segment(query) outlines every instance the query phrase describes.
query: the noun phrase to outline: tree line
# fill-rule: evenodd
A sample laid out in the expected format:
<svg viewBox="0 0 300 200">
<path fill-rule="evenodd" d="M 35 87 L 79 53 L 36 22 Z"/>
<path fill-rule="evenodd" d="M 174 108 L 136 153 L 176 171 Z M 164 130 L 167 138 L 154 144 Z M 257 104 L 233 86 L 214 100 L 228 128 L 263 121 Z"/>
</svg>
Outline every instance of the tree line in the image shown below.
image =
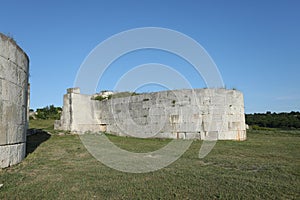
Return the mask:
<svg viewBox="0 0 300 200">
<path fill-rule="evenodd" d="M 60 107 L 55 107 L 54 105 L 50 105 L 45 107 L 36 109 L 36 112 L 35 112 L 31 108 L 30 112 L 33 112 L 34 112 L 34 114 L 35 115 L 30 115 L 30 119 L 53 119 L 57 120 L 60 119 L 61 111 L 62 113 L 62 108 Z"/>
<path fill-rule="evenodd" d="M 267 111 L 269 112 L 264 113 L 260 113 L 248 114 L 245 115 L 246 119 L 246 123 L 251 126 L 255 126 L 271 128 L 280 128 L 287 129 L 300 128 L 300 112 L 297 112 L 293 111 L 288 113 L 284 112 L 278 113 Z"/>
</svg>

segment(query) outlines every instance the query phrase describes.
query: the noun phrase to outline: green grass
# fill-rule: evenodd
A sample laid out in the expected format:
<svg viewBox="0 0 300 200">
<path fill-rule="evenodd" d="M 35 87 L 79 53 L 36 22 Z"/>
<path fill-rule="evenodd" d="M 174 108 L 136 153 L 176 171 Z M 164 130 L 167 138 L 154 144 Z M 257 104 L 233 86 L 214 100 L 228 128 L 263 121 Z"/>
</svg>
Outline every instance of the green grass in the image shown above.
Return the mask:
<svg viewBox="0 0 300 200">
<path fill-rule="evenodd" d="M 215 147 L 208 156 L 201 160 L 197 157 L 202 141 L 194 141 L 188 151 L 178 160 L 169 166 L 154 172 L 142 174 L 133 174 L 120 172 L 105 166 L 91 156 L 84 147 L 77 135 L 61 135 L 54 134 L 50 135 L 45 133 L 28 137 L 28 155 L 22 163 L 5 169 L 0 170 L 0 183 L 4 184 L 0 191 L 0 199 L 300 199 L 300 152 L 299 148 L 300 140 L 300 131 L 273 131 L 253 130 L 248 132 L 248 140 L 243 142 L 227 141 L 218 141 Z M 122 148 L 136 152 L 152 151 L 161 147 L 171 141 L 162 139 L 143 139 L 108 136 L 113 142 Z M 44 123 L 45 127 L 49 127 L 49 122 L 39 122 L 39 127 Z"/>
<path fill-rule="evenodd" d="M 53 119 L 49 119 L 45 120 L 41 119 L 36 119 L 34 120 L 30 120 L 29 127 L 29 129 L 39 129 L 50 133 L 51 134 L 55 134 L 60 133 L 69 134 L 70 132 L 68 131 L 54 130 L 54 124 L 55 120 Z"/>
<path fill-rule="evenodd" d="M 54 121 L 56 120 L 51 119 L 45 120 L 39 119 L 35 119 L 37 120 L 30 120 L 29 127 L 31 130 L 32 128 L 39 129 L 44 129 L 42 130 L 53 132 L 54 126 Z"/>
</svg>

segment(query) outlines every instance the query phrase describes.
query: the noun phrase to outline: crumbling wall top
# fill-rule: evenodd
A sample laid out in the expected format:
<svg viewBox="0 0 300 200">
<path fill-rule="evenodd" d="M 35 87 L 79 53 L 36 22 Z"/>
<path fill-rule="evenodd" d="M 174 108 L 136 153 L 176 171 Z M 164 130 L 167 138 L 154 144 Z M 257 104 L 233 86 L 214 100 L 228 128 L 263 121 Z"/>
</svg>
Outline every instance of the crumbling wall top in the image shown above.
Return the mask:
<svg viewBox="0 0 300 200">
<path fill-rule="evenodd" d="M 68 95 L 69 94 L 73 93 L 80 94 L 80 88 L 78 87 L 74 88 L 68 88 L 67 91 Z"/>
<path fill-rule="evenodd" d="M 29 58 L 28 56 L 20 46 L 18 46 L 18 45 L 14 39 L 10 37 L 5 35 L 6 34 L 0 33 L 0 40 L 3 41 L 9 41 L 7 42 L 11 43 L 11 45 L 15 46 L 17 50 L 21 52 L 25 57 L 26 58 L 28 63 L 29 63 Z"/>
</svg>

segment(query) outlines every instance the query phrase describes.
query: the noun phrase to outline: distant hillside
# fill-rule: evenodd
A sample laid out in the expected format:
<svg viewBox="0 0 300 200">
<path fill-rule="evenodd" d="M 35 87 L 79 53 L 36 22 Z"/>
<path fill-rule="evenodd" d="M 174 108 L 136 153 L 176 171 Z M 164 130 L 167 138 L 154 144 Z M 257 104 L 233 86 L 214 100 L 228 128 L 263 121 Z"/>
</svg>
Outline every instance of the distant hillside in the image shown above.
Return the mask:
<svg viewBox="0 0 300 200">
<path fill-rule="evenodd" d="M 262 113 L 246 114 L 246 123 L 251 126 L 255 126 L 273 128 L 280 128 L 289 129 L 296 128 L 300 128 L 300 112 L 297 112 L 293 111 L 289 113 L 281 112 L 283 113 L 272 113 L 270 112 Z"/>
</svg>

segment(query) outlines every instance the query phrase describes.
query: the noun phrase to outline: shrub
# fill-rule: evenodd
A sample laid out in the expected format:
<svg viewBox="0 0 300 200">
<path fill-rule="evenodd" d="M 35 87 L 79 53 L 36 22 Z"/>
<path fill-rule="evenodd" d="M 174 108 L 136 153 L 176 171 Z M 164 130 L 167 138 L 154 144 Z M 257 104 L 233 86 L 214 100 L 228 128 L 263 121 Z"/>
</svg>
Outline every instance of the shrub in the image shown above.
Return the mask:
<svg viewBox="0 0 300 200">
<path fill-rule="evenodd" d="M 57 120 L 60 119 L 60 115 L 61 115 L 62 108 L 58 107 L 53 106 L 55 105 L 51 105 L 49 106 L 45 106 L 47 107 L 37 109 L 36 112 L 37 113 L 36 116 L 37 119 L 53 119 Z"/>
</svg>

